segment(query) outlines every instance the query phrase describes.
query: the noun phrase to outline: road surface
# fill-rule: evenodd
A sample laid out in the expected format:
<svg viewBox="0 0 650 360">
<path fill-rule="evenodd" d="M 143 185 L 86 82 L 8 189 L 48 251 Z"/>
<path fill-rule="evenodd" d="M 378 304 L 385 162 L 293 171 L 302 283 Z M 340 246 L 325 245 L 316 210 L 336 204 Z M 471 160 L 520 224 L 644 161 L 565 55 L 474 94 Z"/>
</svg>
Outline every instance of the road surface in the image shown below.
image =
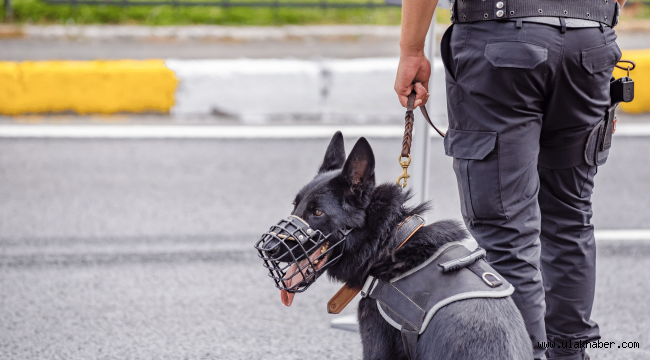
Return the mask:
<svg viewBox="0 0 650 360">
<path fill-rule="evenodd" d="M 207 139 L 164 140 L 142 139 L 0 139 L 0 320 L 0 359 L 26 359 L 362 359 L 358 335 L 330 328 L 325 304 L 340 286 L 322 279 L 305 293 L 296 296 L 293 307 L 285 308 L 252 247 L 259 234 L 290 212 L 293 194 L 316 173 L 329 139 L 241 140 Z M 593 317 L 601 325 L 603 341 L 638 342 L 639 349 L 606 349 L 590 351 L 594 360 L 650 359 L 650 312 L 647 308 L 646 276 L 650 267 L 650 241 L 599 241 L 597 294 Z M 650 229 L 649 137 L 616 137 L 608 163 L 597 172 L 593 223 L 597 229 Z M 457 191 L 450 158 L 444 157 L 441 140 L 432 139 L 431 197 L 435 205 L 430 220 L 459 216 Z M 400 170 L 395 162 L 401 139 L 370 138 L 377 160 L 377 181 L 393 181 Z M 346 137 L 346 149 L 350 150 L 355 139 Z M 353 313 L 352 305 L 344 314 Z"/>
</svg>

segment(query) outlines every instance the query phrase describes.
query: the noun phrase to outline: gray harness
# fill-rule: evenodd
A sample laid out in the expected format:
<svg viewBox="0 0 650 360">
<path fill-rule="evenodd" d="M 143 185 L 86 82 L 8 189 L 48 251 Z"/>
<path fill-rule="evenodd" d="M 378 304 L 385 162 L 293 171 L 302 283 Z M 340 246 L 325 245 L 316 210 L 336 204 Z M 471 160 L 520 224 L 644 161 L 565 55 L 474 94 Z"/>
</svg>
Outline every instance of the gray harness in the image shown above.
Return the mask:
<svg viewBox="0 0 650 360">
<path fill-rule="evenodd" d="M 414 359 L 418 337 L 424 332 L 432 318 L 439 309 L 455 301 L 474 298 L 504 298 L 514 293 L 514 287 L 500 277 L 494 269 L 484 260 L 485 250 L 481 248 L 471 251 L 459 242 L 451 242 L 443 246 L 432 256 L 419 266 L 387 282 L 369 276 L 361 291 L 361 296 L 375 299 L 380 313 L 387 322 L 400 331 L 406 352 L 410 359 Z"/>
</svg>

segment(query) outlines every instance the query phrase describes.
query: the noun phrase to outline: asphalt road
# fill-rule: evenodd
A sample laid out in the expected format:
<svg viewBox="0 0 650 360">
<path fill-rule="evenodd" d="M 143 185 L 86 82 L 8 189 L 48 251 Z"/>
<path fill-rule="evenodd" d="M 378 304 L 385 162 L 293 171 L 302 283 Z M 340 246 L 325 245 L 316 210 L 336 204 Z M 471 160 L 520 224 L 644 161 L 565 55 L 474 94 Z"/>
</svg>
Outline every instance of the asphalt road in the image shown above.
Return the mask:
<svg viewBox="0 0 650 360">
<path fill-rule="evenodd" d="M 361 348 L 357 334 L 329 328 L 330 315 L 325 312 L 326 301 L 339 287 L 323 279 L 306 293 L 297 296 L 292 308 L 285 308 L 251 247 L 261 232 L 289 213 L 294 192 L 316 172 L 328 140 L 120 140 L 0 139 L 0 320 L 0 359 L 279 359 L 361 359 Z M 593 317 L 601 324 L 603 341 L 638 342 L 640 349 L 592 350 L 593 359 L 650 359 L 650 322 L 644 276 L 650 266 L 650 241 L 600 241 L 599 246 L 597 296 Z M 599 170 L 594 197 L 597 229 L 648 229 L 650 209 L 650 137 L 621 137 L 616 139 L 608 163 Z M 449 159 L 443 155 L 441 140 L 433 139 L 431 196 L 435 207 L 430 220 L 459 216 L 455 180 Z M 377 159 L 378 181 L 392 181 L 398 171 L 393 155 L 400 147 L 400 139 L 370 139 Z M 345 139 L 348 152 L 356 139 Z"/>
<path fill-rule="evenodd" d="M 173 58 L 178 59 L 225 59 L 248 58 L 293 58 L 310 59 L 316 57 L 350 58 L 399 56 L 398 39 L 377 39 L 370 41 L 357 41 L 353 39 L 342 41 L 299 40 L 289 41 L 256 41 L 244 42 L 222 41 L 148 41 L 126 40 L 87 41 L 52 39 L 46 40 L 4 39 L 0 38 L 0 60 L 20 61 L 25 60 L 73 60 Z"/>
</svg>

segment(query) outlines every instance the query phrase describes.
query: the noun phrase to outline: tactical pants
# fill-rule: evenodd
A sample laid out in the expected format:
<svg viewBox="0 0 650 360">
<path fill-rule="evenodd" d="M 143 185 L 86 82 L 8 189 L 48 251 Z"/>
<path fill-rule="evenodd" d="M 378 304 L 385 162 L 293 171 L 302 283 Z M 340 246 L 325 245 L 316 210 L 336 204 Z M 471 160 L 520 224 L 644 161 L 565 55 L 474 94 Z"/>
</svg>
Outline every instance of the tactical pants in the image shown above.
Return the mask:
<svg viewBox="0 0 650 360">
<path fill-rule="evenodd" d="M 454 25 L 444 34 L 441 52 L 445 66 L 448 103 L 449 130 L 445 139 L 445 154 L 452 156 L 459 189 L 462 213 L 467 227 L 478 242 L 488 253 L 488 262 L 517 288 L 513 297 L 524 318 L 533 346 L 534 358 L 544 358 L 545 342 L 555 342 L 555 349 L 549 349 L 545 356 L 554 359 L 584 359 L 584 349 L 574 348 L 581 341 L 594 341 L 600 338 L 597 324 L 590 319 L 595 289 L 595 240 L 593 235 L 591 196 L 597 167 L 587 165 L 583 157 L 587 135 L 603 117 L 610 103 L 609 83 L 614 66 L 621 56 L 614 31 L 610 27 L 565 29 L 536 23 L 505 21 L 485 21 Z"/>
</svg>

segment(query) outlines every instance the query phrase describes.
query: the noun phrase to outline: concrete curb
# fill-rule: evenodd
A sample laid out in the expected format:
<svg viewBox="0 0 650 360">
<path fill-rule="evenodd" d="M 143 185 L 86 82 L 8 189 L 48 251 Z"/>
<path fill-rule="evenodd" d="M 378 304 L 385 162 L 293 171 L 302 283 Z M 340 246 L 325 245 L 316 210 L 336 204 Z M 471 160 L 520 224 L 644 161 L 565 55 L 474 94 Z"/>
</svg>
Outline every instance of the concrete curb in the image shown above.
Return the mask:
<svg viewBox="0 0 650 360">
<path fill-rule="evenodd" d="M 28 113 L 52 113 L 72 111 L 80 114 L 130 112 L 134 113 L 150 111 L 170 114 L 181 117 L 213 117 L 228 118 L 250 124 L 286 119 L 316 121 L 325 124 L 352 121 L 356 123 L 389 123 L 402 116 L 404 111 L 392 89 L 399 58 L 344 59 L 302 60 L 288 59 L 190 60 L 47 61 L 39 62 L 0 62 L 0 115 L 16 115 Z M 620 105 L 622 109 L 631 113 L 650 112 L 650 50 L 624 52 L 624 58 L 635 60 L 638 68 L 632 73 L 636 84 L 636 98 L 632 103 Z M 432 105 L 430 113 L 434 119 L 446 119 L 446 97 L 443 66 L 437 57 L 433 62 L 433 80 L 430 87 Z M 623 76 L 624 72 L 617 70 L 616 76 Z"/>
<path fill-rule="evenodd" d="M 318 120 L 325 123 L 352 120 L 356 122 L 389 122 L 403 115 L 403 111 L 392 88 L 399 58 L 373 58 L 369 59 L 335 60 L 250 59 L 232 60 L 60 61 L 28 62 L 0 62 L 0 115 L 16 115 L 28 113 L 52 113 L 72 111 L 80 114 L 153 111 L 185 117 L 226 117 L 248 123 L 256 123 L 279 119 Z M 444 87 L 442 83 L 442 63 L 434 59 L 434 76 L 438 76 L 437 83 L 431 90 L 438 104 L 432 112 L 433 117 L 446 115 Z"/>
<path fill-rule="evenodd" d="M 290 26 L 230 26 L 208 25 L 166 26 L 119 25 L 32 25 L 0 24 L 0 38 L 62 39 L 93 40 L 135 39 L 146 40 L 166 39 L 171 40 L 190 40 L 259 41 L 281 41 L 297 39 L 320 38 L 325 38 L 329 39 L 366 37 L 375 38 L 399 39 L 401 26 L 360 25 L 312 25 Z M 615 28 L 618 33 L 650 33 L 650 20 L 642 19 L 625 19 Z M 449 24 L 437 24 L 436 32 L 441 35 Z"/>
<path fill-rule="evenodd" d="M 246 123 L 257 123 L 282 117 L 287 118 L 333 122 L 352 120 L 356 122 L 389 122 L 397 116 L 403 116 L 403 109 L 398 102 L 393 87 L 399 58 L 375 58 L 369 59 L 336 60 L 332 59 L 316 60 L 281 60 L 271 59 L 255 60 L 251 59 L 233 60 L 167 60 L 167 66 L 181 79 L 175 102 L 170 114 L 184 117 L 195 116 L 217 115 L 235 118 Z M 437 58 L 434 62 L 434 76 L 438 76 L 440 84 L 433 86 L 431 90 L 439 106 L 431 113 L 434 117 L 446 114 L 444 86 L 442 82 L 442 64 Z"/>
</svg>

